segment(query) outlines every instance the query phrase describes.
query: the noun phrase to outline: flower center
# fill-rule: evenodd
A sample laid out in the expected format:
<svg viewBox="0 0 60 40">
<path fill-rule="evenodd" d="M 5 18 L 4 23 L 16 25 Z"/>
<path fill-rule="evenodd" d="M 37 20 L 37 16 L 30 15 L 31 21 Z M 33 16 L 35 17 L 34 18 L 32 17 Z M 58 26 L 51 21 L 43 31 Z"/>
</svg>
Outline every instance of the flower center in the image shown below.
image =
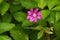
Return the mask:
<svg viewBox="0 0 60 40">
<path fill-rule="evenodd" d="M 36 17 L 36 15 L 37 14 L 33 13 L 33 17 Z"/>
</svg>

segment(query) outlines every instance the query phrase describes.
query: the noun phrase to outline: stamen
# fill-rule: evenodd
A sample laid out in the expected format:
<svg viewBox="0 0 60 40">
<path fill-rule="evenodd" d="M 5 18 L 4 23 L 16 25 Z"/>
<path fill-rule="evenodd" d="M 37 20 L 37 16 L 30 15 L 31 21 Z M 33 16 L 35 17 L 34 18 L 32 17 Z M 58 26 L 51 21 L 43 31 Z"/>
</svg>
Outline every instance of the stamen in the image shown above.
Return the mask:
<svg viewBox="0 0 60 40">
<path fill-rule="evenodd" d="M 36 15 L 37 14 L 33 13 L 33 17 L 36 17 Z"/>
</svg>

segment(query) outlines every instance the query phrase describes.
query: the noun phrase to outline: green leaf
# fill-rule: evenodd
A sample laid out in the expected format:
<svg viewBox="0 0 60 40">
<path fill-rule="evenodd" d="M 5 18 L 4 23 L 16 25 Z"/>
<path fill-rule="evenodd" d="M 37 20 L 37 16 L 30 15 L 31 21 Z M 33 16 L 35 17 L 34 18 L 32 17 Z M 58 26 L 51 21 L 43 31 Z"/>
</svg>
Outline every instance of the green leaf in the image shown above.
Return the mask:
<svg viewBox="0 0 60 40">
<path fill-rule="evenodd" d="M 13 40 L 7 36 L 3 35 L 0 35 L 0 40 Z"/>
<path fill-rule="evenodd" d="M 46 0 L 46 2 L 48 6 L 49 10 L 51 10 L 58 2 L 58 0 Z"/>
<path fill-rule="evenodd" d="M 38 40 L 44 40 L 44 38 L 42 37 Z"/>
<path fill-rule="evenodd" d="M 45 21 L 46 20 L 38 20 L 37 23 L 37 25 L 43 26 L 43 27 L 47 25 Z"/>
<path fill-rule="evenodd" d="M 4 0 L 0 0 L 0 5 L 3 1 Z"/>
<path fill-rule="evenodd" d="M 55 24 L 54 29 L 57 36 L 60 37 L 60 21 L 56 23 Z"/>
<path fill-rule="evenodd" d="M 49 23 L 54 23 L 55 18 L 54 20 L 55 15 L 54 14 L 56 13 L 53 12 L 52 11 L 48 17 L 49 18 L 45 20 L 49 21 Z"/>
<path fill-rule="evenodd" d="M 7 31 L 11 30 L 14 26 L 14 24 L 6 23 L 2 23 L 1 21 L 0 26 L 0 34 Z"/>
<path fill-rule="evenodd" d="M 42 9 L 46 6 L 46 4 L 44 0 L 39 0 L 38 3 L 38 7 Z"/>
<path fill-rule="evenodd" d="M 7 11 L 8 10 L 10 5 L 7 3 L 2 3 L 1 6 L 1 15 L 4 15 Z"/>
<path fill-rule="evenodd" d="M 42 19 L 44 19 L 48 17 L 50 13 L 50 11 L 48 10 L 44 10 L 40 11 L 42 12 Z"/>
<path fill-rule="evenodd" d="M 26 31 L 21 28 L 20 29 L 20 25 L 18 29 L 18 26 L 15 27 L 17 28 L 15 28 L 10 31 L 11 36 L 15 39 L 13 40 L 28 40 L 28 35 L 24 32 Z"/>
<path fill-rule="evenodd" d="M 51 29 L 47 27 L 46 28 L 45 26 L 44 31 L 49 34 L 53 34 L 53 32 L 49 30 L 51 30 Z"/>
<path fill-rule="evenodd" d="M 22 10 L 22 9 L 21 5 L 11 5 L 10 8 L 10 12 L 13 13 L 17 12 L 18 11 Z"/>
<path fill-rule="evenodd" d="M 26 19 L 26 14 L 23 12 L 17 12 L 13 14 L 13 15 L 16 21 L 17 20 L 19 22 L 23 21 L 22 22 Z"/>
<path fill-rule="evenodd" d="M 57 6 L 51 10 L 53 10 L 60 11 L 60 5 L 58 6 Z"/>
<path fill-rule="evenodd" d="M 32 8 L 36 8 L 37 7 L 37 3 L 33 0 L 21 0 L 21 2 L 22 6 L 28 9 Z"/>
<path fill-rule="evenodd" d="M 56 23 L 60 18 L 60 12 L 56 12 Z"/>
<path fill-rule="evenodd" d="M 22 24 L 23 27 L 25 27 L 33 25 L 35 23 L 28 21 L 30 20 L 24 20 Z"/>
<path fill-rule="evenodd" d="M 6 14 L 4 16 L 3 14 L 1 21 L 4 22 L 11 22 L 12 17 L 10 16 L 12 15 Z"/>
<path fill-rule="evenodd" d="M 60 40 L 60 37 L 56 37 L 52 40 Z"/>
<path fill-rule="evenodd" d="M 37 26 L 33 29 L 38 30 L 43 30 L 43 27 L 39 25 L 40 26 Z"/>
<path fill-rule="evenodd" d="M 18 5 L 19 4 L 20 6 L 20 0 L 15 0 L 11 3 L 14 5 Z"/>
<path fill-rule="evenodd" d="M 38 40 L 37 37 L 38 31 L 34 30 L 32 30 L 30 34 L 30 39 L 33 40 Z"/>
<path fill-rule="evenodd" d="M 42 30 L 39 32 L 38 33 L 37 39 L 39 39 L 43 36 L 43 32 L 45 31 Z"/>
</svg>

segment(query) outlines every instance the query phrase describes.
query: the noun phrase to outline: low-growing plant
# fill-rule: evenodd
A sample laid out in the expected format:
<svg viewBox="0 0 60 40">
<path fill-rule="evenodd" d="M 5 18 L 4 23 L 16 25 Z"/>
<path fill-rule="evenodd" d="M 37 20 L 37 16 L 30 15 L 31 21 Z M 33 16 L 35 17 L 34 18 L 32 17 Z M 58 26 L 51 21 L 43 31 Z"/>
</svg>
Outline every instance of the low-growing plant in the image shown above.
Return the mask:
<svg viewBox="0 0 60 40">
<path fill-rule="evenodd" d="M 60 40 L 60 0 L 0 0 L 0 40 Z"/>
</svg>

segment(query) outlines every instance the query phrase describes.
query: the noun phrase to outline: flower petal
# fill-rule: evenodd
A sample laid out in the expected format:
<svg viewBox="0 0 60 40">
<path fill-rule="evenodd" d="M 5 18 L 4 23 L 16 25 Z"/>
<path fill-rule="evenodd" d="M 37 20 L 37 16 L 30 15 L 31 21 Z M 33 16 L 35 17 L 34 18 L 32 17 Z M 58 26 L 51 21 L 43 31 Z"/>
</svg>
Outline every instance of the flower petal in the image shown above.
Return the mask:
<svg viewBox="0 0 60 40">
<path fill-rule="evenodd" d="M 31 7 L 30 11 L 33 12 L 33 9 Z"/>
<path fill-rule="evenodd" d="M 33 22 L 34 20 L 34 18 L 32 17 L 30 17 L 30 22 Z"/>
<path fill-rule="evenodd" d="M 34 22 L 37 22 L 37 18 L 34 18 Z"/>
<path fill-rule="evenodd" d="M 30 11 L 28 11 L 28 15 L 32 15 L 32 12 Z"/>
<path fill-rule="evenodd" d="M 37 16 L 37 19 L 42 19 L 42 18 L 41 14 L 40 16 Z"/>
<path fill-rule="evenodd" d="M 30 19 L 31 17 L 32 16 L 27 16 L 27 19 Z"/>
<path fill-rule="evenodd" d="M 42 15 L 42 14 L 43 13 L 39 12 L 38 11 L 37 16 Z"/>
<path fill-rule="evenodd" d="M 37 13 L 38 12 L 38 8 L 34 9 L 34 12 Z"/>
</svg>

